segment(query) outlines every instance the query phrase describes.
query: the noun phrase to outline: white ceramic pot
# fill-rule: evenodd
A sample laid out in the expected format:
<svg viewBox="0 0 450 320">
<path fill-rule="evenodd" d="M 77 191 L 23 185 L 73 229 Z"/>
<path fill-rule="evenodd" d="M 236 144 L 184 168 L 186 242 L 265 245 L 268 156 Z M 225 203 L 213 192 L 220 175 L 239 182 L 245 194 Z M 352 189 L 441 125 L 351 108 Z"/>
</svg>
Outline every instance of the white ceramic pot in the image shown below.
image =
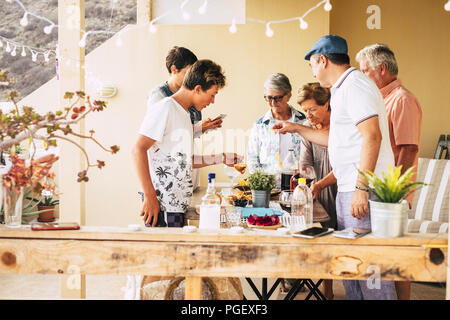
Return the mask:
<svg viewBox="0 0 450 320">
<path fill-rule="evenodd" d="M 407 224 L 408 202 L 405 200 L 399 203 L 387 203 L 369 200 L 371 223 L 371 231 L 375 237 L 388 238 L 401 237 L 406 232 Z"/>
</svg>

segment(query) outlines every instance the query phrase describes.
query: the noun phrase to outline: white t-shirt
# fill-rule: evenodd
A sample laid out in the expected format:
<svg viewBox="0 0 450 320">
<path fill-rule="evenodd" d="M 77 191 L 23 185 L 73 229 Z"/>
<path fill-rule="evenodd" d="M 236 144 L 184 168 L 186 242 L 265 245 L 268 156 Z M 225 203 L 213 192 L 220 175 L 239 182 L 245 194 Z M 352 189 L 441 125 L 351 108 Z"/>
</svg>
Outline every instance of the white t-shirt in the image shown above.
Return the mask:
<svg viewBox="0 0 450 320">
<path fill-rule="evenodd" d="M 358 124 L 375 116 L 379 117 L 378 118 L 382 139 L 378 158 L 374 172 L 378 175 L 383 171 L 387 171 L 389 164 L 394 165 L 394 158 L 390 143 L 386 110 L 382 96 L 375 84 L 366 76 L 354 68 L 350 68 L 345 72 L 341 76 L 331 89 L 331 97 L 330 104 L 331 108 L 330 129 L 328 144 L 329 157 L 337 183 L 339 192 L 349 192 L 354 191 L 358 175 L 363 138 L 357 127 Z"/>
<path fill-rule="evenodd" d="M 149 166 L 152 182 L 162 209 L 167 212 L 185 212 L 189 206 L 193 191 L 192 176 L 193 136 L 192 126 L 189 114 L 184 108 L 171 97 L 166 97 L 148 109 L 140 129 L 139 133 L 156 141 L 154 145 L 148 150 Z"/>
</svg>

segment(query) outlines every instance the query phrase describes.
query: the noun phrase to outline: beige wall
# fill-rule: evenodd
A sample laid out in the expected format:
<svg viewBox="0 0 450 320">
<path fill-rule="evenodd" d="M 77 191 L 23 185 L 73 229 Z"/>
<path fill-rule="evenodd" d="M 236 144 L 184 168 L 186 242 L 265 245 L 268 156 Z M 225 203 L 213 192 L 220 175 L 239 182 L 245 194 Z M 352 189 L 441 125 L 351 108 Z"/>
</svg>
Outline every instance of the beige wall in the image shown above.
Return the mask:
<svg viewBox="0 0 450 320">
<path fill-rule="evenodd" d="M 354 66 L 358 66 L 354 59 L 357 52 L 367 45 L 379 42 L 389 45 L 395 54 L 399 65 L 399 78 L 408 89 L 417 96 L 422 108 L 423 116 L 420 150 L 420 157 L 433 157 L 440 134 L 450 134 L 450 90 L 450 63 L 449 59 L 450 45 L 449 37 L 450 25 L 450 13 L 444 10 L 445 0 L 379 0 L 375 1 L 363 0 L 334 0 L 330 18 L 330 33 L 342 36 L 348 41 L 350 57 Z M 381 10 L 381 30 L 369 30 L 366 26 L 366 19 L 370 16 L 366 12 L 367 6 L 377 4 Z"/>
<path fill-rule="evenodd" d="M 303 32 L 297 22 L 273 25 L 274 38 L 265 37 L 265 25 L 254 23 L 239 25 L 237 34 L 230 34 L 227 25 L 160 26 L 156 34 L 149 33 L 147 29 L 130 25 L 122 35 L 123 46 L 119 47 L 115 45 L 116 36 L 94 51 L 86 58 L 88 70 L 99 77 L 104 82 L 118 86 L 118 94 L 110 100 L 106 111 L 90 116 L 86 122 L 86 131 L 95 128 L 97 138 L 107 146 L 118 144 L 122 149 L 117 155 L 111 156 L 102 151 L 92 143 L 85 142 L 92 161 L 99 159 L 106 160 L 106 167 L 101 170 L 90 169 L 86 191 L 87 225 L 102 225 L 125 226 L 131 223 L 141 223 L 139 215 L 140 203 L 137 193 L 139 186 L 131 156 L 131 150 L 146 109 L 145 101 L 148 90 L 167 79 L 168 75 L 164 64 L 167 51 L 174 45 L 189 47 L 200 58 L 208 58 L 214 60 L 224 68 L 227 78 L 227 86 L 218 94 L 215 104 L 208 107 L 204 112 L 204 117 L 214 117 L 220 113 L 228 114 L 221 129 L 204 137 L 202 145 L 205 152 L 245 152 L 246 140 L 234 146 L 228 142 L 235 133 L 234 128 L 243 134 L 250 129 L 254 121 L 267 111 L 267 106 L 263 98 L 263 84 L 269 73 L 282 72 L 290 78 L 294 91 L 304 82 L 313 80 L 308 65 L 303 59 L 304 54 L 319 36 L 329 33 L 329 14 L 320 8 L 308 16 L 309 28 Z M 264 20 L 275 20 L 300 15 L 316 4 L 316 0 L 300 1 L 293 0 L 280 2 L 273 0 L 247 0 L 247 17 Z M 57 106 L 57 81 L 53 80 L 23 100 L 24 104 L 35 105 L 40 110 L 50 110 L 49 106 Z M 229 181 L 223 174 L 222 165 L 201 169 L 203 185 L 208 172 L 217 172 L 219 182 Z M 75 179 L 78 167 L 69 172 L 61 172 L 60 179 Z M 87 92 L 93 89 L 86 82 Z M 79 156 L 74 148 L 74 156 Z M 61 190 L 67 194 L 71 190 Z"/>
<path fill-rule="evenodd" d="M 205 152 L 222 152 L 224 144 L 226 151 L 244 152 L 246 141 L 235 147 L 226 144 L 231 138 L 235 129 L 243 134 L 250 129 L 255 120 L 267 111 L 267 106 L 263 98 L 263 82 L 270 73 L 283 71 L 290 79 L 295 93 L 302 84 L 314 80 L 308 65 L 303 59 L 304 54 L 320 36 L 330 33 L 343 35 L 349 42 L 351 58 L 362 46 L 375 42 L 384 42 L 390 45 L 396 53 L 400 64 L 400 76 L 408 88 L 418 96 L 424 110 L 421 150 L 422 156 L 431 156 L 439 134 L 448 130 L 449 109 L 445 102 L 449 100 L 448 60 L 445 53 L 450 51 L 447 39 L 450 20 L 449 14 L 442 9 L 443 1 L 379 1 L 382 11 L 382 31 L 372 31 L 365 28 L 366 10 L 369 0 L 335 0 L 331 16 L 320 8 L 308 15 L 309 28 L 305 31 L 300 30 L 298 22 L 273 25 L 274 38 L 265 37 L 265 25 L 250 22 L 239 26 L 237 34 L 230 34 L 226 25 L 160 26 L 156 34 L 151 34 L 145 29 L 130 25 L 122 35 L 123 46 L 119 47 L 115 45 L 116 36 L 87 56 L 88 70 L 105 82 L 118 86 L 118 94 L 110 100 L 107 110 L 89 117 L 86 123 L 86 132 L 94 127 L 98 140 L 109 146 L 117 143 L 122 150 L 115 156 L 107 155 L 91 142 L 86 143 L 92 161 L 99 159 L 107 161 L 103 170 L 90 169 L 86 191 L 87 225 L 102 225 L 125 226 L 131 223 L 142 223 L 138 215 L 140 203 L 137 193 L 139 186 L 131 156 L 131 150 L 146 109 L 145 102 L 147 92 L 167 78 L 164 62 L 167 51 L 174 45 L 185 46 L 194 51 L 199 58 L 210 58 L 221 64 L 225 71 L 228 84 L 218 95 L 215 104 L 204 110 L 204 117 L 213 117 L 221 113 L 229 114 L 220 130 L 203 137 L 203 148 Z M 302 14 L 316 4 L 316 0 L 301 1 L 247 0 L 247 17 L 264 20 L 283 19 Z M 40 110 L 48 110 L 58 104 L 57 81 L 53 80 L 23 100 L 26 105 L 35 105 Z M 201 169 L 203 185 L 207 173 L 211 171 L 218 173 L 218 181 L 227 181 L 220 166 Z M 60 179 L 75 179 L 78 167 L 68 172 L 60 172 Z M 418 23 L 419 13 L 423 14 L 424 22 Z M 401 8 L 402 3 L 411 3 L 409 8 Z M 69 195 L 72 190 L 61 190 Z M 217 135 L 219 142 L 211 138 Z M 87 91 L 92 90 L 87 82 Z M 79 156 L 74 148 L 74 156 Z M 296 104 L 293 97 L 291 103 Z"/>
</svg>

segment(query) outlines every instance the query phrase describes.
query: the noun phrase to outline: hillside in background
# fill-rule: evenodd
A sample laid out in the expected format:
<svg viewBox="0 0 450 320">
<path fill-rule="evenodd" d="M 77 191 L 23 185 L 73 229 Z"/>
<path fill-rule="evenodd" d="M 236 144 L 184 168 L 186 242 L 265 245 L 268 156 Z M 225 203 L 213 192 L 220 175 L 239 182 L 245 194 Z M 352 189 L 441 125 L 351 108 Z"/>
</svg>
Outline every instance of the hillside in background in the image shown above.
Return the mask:
<svg viewBox="0 0 450 320">
<path fill-rule="evenodd" d="M 9 71 L 9 77 L 13 79 L 14 83 L 7 87 L 0 87 L 0 101 L 6 101 L 7 92 L 15 89 L 19 94 L 19 99 L 23 98 L 44 84 L 55 76 L 56 72 L 54 55 L 49 56 L 50 60 L 47 64 L 41 54 L 37 62 L 32 62 L 31 53 L 27 51 L 27 57 L 21 57 L 22 47 L 17 47 L 17 55 L 13 56 L 5 51 L 6 43 L 0 38 L 4 45 L 0 49 L 0 70 Z M 53 29 L 51 34 L 47 35 L 42 30 L 49 24 L 28 15 L 28 26 L 22 27 L 19 22 L 24 13 L 21 7 L 15 2 L 10 3 L 0 0 L 0 36 L 24 45 L 44 50 L 56 48 L 58 33 L 57 27 Z M 85 0 L 85 20 L 86 30 L 104 30 L 117 32 L 127 25 L 136 23 L 136 0 Z M 47 18 L 57 24 L 58 20 L 58 0 L 20 0 L 28 11 Z M 85 51 L 86 55 L 110 38 L 113 34 L 90 35 L 87 39 Z"/>
</svg>

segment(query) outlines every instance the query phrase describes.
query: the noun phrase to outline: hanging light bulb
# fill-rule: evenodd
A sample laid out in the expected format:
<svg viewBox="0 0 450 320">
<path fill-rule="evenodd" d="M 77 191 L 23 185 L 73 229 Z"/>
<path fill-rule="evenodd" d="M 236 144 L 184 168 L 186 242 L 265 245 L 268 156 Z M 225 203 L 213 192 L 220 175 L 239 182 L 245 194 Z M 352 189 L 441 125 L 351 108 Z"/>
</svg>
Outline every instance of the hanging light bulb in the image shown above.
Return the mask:
<svg viewBox="0 0 450 320">
<path fill-rule="evenodd" d="M 188 21 L 189 20 L 191 19 L 191 15 L 187 12 L 183 11 L 182 15 L 184 20 Z"/>
<path fill-rule="evenodd" d="M 207 7 L 208 1 L 209 0 L 205 0 L 202 6 L 201 7 L 200 6 L 198 10 L 199 14 L 203 15 L 204 13 L 205 15 Z"/>
<path fill-rule="evenodd" d="M 191 15 L 188 12 L 184 11 L 184 7 L 187 3 L 188 1 L 189 3 L 189 0 L 185 0 L 181 3 L 180 8 L 182 11 L 182 16 L 184 20 L 189 20 L 191 19 Z"/>
<path fill-rule="evenodd" d="M 16 56 L 16 50 L 17 46 L 16 45 L 11 53 L 11 56 Z"/>
<path fill-rule="evenodd" d="M 7 47 L 6 45 L 5 51 L 9 53 L 10 51 L 11 53 L 11 49 L 10 44 L 11 43 L 7 42 Z"/>
<path fill-rule="evenodd" d="M 268 22 L 266 25 L 266 36 L 268 37 L 272 37 L 274 35 L 274 31 L 270 28 L 270 24 Z"/>
<path fill-rule="evenodd" d="M 115 44 L 117 45 L 115 46 L 121 47 L 123 44 L 123 42 L 120 35 L 119 35 L 117 39 Z"/>
<path fill-rule="evenodd" d="M 450 0 L 445 4 L 444 8 L 446 11 L 450 11 Z"/>
<path fill-rule="evenodd" d="M 44 27 L 44 33 L 49 34 L 51 33 L 53 28 L 54 28 L 54 25 L 53 24 L 51 25 Z"/>
<path fill-rule="evenodd" d="M 28 21 L 27 17 L 28 13 L 26 11 L 23 17 L 20 21 L 20 25 L 25 26 L 27 26 L 28 25 Z"/>
<path fill-rule="evenodd" d="M 232 24 L 229 28 L 230 33 L 236 33 L 237 31 L 236 23 L 236 19 L 233 18 L 232 20 Z"/>
<path fill-rule="evenodd" d="M 302 19 L 304 18 L 300 18 L 300 27 L 303 31 L 304 30 L 308 28 L 308 23 L 304 20 Z"/>
<path fill-rule="evenodd" d="M 158 32 L 157 31 L 157 27 L 153 24 L 155 23 L 151 22 L 149 28 L 149 32 L 154 33 Z"/>
<path fill-rule="evenodd" d="M 37 61 L 37 52 L 36 51 L 32 51 L 31 49 L 32 57 L 32 61 L 35 62 Z"/>
<path fill-rule="evenodd" d="M 25 48 L 23 45 L 21 55 L 23 57 L 27 56 L 26 55 Z"/>
<path fill-rule="evenodd" d="M 329 0 L 327 0 L 327 1 L 324 6 L 324 10 L 326 11 L 330 11 L 332 9 L 332 5 L 331 5 Z"/>
</svg>

